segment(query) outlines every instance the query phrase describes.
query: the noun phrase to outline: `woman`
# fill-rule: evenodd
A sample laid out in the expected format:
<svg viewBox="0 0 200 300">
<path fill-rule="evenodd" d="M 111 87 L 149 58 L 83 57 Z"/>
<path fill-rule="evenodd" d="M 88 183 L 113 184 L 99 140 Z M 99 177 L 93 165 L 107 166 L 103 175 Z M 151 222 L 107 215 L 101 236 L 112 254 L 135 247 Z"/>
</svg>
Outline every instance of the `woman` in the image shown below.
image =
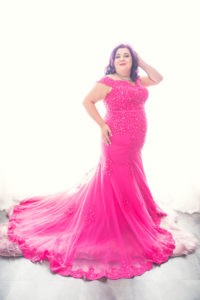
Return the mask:
<svg viewBox="0 0 200 300">
<path fill-rule="evenodd" d="M 9 218 L 7 248 L 11 252 L 7 253 L 2 245 L 1 255 L 20 254 L 34 262 L 48 259 L 52 271 L 65 276 L 81 277 L 92 280 L 104 277 L 112 279 L 128 278 L 142 274 L 153 267 L 153 263 L 160 264 L 167 261 L 171 256 L 187 254 L 195 249 L 195 239 L 188 244 L 177 241 L 169 230 L 161 227 L 161 220 L 168 215 L 160 209 L 153 199 L 146 180 L 141 159 L 141 150 L 145 140 L 147 126 L 144 105 L 148 97 L 148 86 L 158 84 L 163 78 L 159 72 L 142 60 L 130 46 L 121 44 L 112 51 L 109 64 L 106 69 L 106 76 L 100 79 L 84 99 L 83 104 L 89 114 L 101 128 L 102 136 L 102 152 L 98 166 L 90 177 L 72 193 L 68 191 L 53 195 L 33 197 L 23 200 L 15 207 Z M 107 113 L 103 119 L 96 108 L 95 103 L 103 98 Z M 147 76 L 138 77 L 138 66 L 146 72 Z"/>
</svg>

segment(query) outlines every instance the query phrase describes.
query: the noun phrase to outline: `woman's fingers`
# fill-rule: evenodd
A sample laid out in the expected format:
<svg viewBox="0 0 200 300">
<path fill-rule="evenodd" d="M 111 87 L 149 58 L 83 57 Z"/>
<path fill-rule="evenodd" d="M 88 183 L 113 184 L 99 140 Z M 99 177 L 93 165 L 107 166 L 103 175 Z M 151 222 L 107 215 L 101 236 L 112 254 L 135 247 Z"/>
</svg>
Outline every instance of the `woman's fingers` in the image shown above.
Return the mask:
<svg viewBox="0 0 200 300">
<path fill-rule="evenodd" d="M 112 136 L 112 133 L 110 128 L 108 126 L 108 132 L 109 136 Z"/>
<path fill-rule="evenodd" d="M 105 144 L 109 145 L 110 144 L 111 144 L 110 136 L 112 135 L 110 128 L 107 126 L 106 126 L 103 131 L 103 137 Z"/>
<path fill-rule="evenodd" d="M 110 138 L 109 137 L 109 136 L 108 132 L 105 136 L 105 142 L 107 145 L 111 144 Z"/>
</svg>

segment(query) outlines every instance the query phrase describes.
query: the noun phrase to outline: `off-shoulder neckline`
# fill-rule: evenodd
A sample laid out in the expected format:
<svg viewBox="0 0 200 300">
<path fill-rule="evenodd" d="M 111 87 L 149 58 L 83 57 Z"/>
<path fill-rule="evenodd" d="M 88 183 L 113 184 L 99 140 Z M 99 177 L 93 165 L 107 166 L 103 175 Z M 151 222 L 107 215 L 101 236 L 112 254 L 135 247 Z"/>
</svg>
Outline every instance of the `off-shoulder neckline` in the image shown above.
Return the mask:
<svg viewBox="0 0 200 300">
<path fill-rule="evenodd" d="M 132 86 L 133 87 L 137 87 L 138 85 L 138 78 L 135 82 L 135 84 L 132 84 L 132 82 L 126 80 L 120 79 L 114 79 L 108 76 L 106 76 L 104 77 L 113 80 L 111 81 L 116 81 L 125 82 Z"/>
</svg>

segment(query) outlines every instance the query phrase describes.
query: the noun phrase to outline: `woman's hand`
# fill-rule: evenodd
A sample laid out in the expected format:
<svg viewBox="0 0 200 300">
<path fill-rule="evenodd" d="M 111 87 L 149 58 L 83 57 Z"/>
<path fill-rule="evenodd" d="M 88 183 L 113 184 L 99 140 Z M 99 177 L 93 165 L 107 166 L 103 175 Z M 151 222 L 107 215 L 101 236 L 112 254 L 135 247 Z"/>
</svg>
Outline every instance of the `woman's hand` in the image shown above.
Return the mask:
<svg viewBox="0 0 200 300">
<path fill-rule="evenodd" d="M 142 85 L 147 86 L 158 84 L 159 82 L 163 80 L 163 76 L 153 67 L 145 62 L 138 54 L 135 50 L 135 54 L 137 55 L 138 62 L 138 66 L 144 70 L 147 74 L 149 76 L 144 76 L 140 77 L 140 81 Z"/>
<path fill-rule="evenodd" d="M 106 145 L 110 145 L 111 143 L 110 136 L 112 136 L 112 134 L 111 130 L 107 124 L 103 124 L 101 127 L 102 136 L 103 140 Z"/>
</svg>

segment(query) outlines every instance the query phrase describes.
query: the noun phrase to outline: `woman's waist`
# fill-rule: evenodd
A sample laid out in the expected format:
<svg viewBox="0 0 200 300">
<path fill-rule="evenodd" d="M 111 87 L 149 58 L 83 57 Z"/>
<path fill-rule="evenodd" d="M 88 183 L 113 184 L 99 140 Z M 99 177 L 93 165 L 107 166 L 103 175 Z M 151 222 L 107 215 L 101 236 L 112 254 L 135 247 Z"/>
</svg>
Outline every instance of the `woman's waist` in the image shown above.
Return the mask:
<svg viewBox="0 0 200 300">
<path fill-rule="evenodd" d="M 144 106 L 138 106 L 132 109 L 118 109 L 120 110 L 114 109 L 109 109 L 109 108 L 106 110 L 107 114 L 124 114 L 128 113 L 126 114 L 130 113 L 128 114 L 134 113 L 140 111 L 144 111 Z"/>
<path fill-rule="evenodd" d="M 120 118 L 125 117 L 130 118 L 134 116 L 140 115 L 144 115 L 145 113 L 145 112 L 144 108 L 136 108 L 138 109 L 128 110 L 107 110 L 105 116 L 107 118 Z"/>
</svg>

